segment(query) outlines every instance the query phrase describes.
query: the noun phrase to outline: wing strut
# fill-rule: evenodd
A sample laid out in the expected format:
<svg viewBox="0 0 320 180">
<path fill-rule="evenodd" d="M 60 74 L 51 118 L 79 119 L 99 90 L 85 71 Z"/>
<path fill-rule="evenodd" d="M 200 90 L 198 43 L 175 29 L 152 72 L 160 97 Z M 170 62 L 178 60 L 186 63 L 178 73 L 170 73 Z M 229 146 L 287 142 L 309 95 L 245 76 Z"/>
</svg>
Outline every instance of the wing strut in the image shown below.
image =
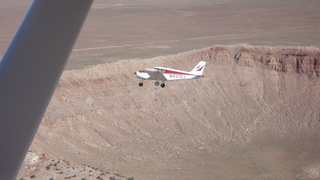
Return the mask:
<svg viewBox="0 0 320 180">
<path fill-rule="evenodd" d="M 14 179 L 19 169 L 38 127 L 49 102 L 59 79 L 82 26 L 92 4 L 93 0 L 35 0 L 5 54 L 0 64 L 0 179 Z"/>
</svg>

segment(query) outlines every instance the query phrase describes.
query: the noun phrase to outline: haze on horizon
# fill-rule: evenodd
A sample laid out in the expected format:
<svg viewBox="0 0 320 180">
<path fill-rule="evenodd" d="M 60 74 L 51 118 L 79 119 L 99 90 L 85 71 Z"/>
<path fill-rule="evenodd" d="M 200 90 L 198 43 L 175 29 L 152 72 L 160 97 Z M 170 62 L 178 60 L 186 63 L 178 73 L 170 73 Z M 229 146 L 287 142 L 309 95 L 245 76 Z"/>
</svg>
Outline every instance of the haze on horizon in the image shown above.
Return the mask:
<svg viewBox="0 0 320 180">
<path fill-rule="evenodd" d="M 320 47 L 320 1 L 304 0 L 293 1 L 289 0 L 276 0 L 266 1 L 244 0 L 217 0 L 213 1 L 207 0 L 198 1 L 194 0 L 182 1 L 162 1 L 156 0 L 152 1 L 140 0 L 131 1 L 127 0 L 119 1 L 111 1 L 95 0 L 66 68 L 71 69 L 78 68 L 92 64 L 116 61 L 120 59 L 147 58 L 171 54 L 217 45 L 224 45 L 245 44 L 263 46 L 277 46 L 281 45 L 288 46 L 313 46 Z M 0 47 L 0 56 L 2 56 L 32 2 L 31 0 L 21 1 L 23 0 L 13 1 L 5 0 L 0 3 L 1 14 L 0 25 L 1 40 Z"/>
</svg>

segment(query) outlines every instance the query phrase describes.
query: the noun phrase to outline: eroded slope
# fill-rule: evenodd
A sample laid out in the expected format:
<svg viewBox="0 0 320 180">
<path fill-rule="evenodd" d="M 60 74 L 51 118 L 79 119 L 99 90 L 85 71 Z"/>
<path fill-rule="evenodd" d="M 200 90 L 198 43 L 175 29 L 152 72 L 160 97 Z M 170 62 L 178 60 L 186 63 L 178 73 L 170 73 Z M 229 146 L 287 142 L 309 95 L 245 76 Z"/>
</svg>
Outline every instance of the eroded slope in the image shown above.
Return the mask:
<svg viewBox="0 0 320 180">
<path fill-rule="evenodd" d="M 317 142 L 319 136 L 320 106 L 320 90 L 319 83 L 320 53 L 318 48 L 288 47 L 255 47 L 240 45 L 238 46 L 219 46 L 186 52 L 175 55 L 145 59 L 122 60 L 114 63 L 101 64 L 78 70 L 64 72 L 34 140 L 31 149 L 40 152 L 44 152 L 50 156 L 64 158 L 80 164 L 90 164 L 104 170 L 140 179 L 267 179 L 320 178 L 319 152 L 320 148 Z M 165 88 L 155 87 L 153 81 L 146 81 L 142 88 L 138 86 L 139 81 L 132 72 L 149 67 L 160 66 L 189 70 L 201 60 L 208 61 L 203 78 L 196 80 L 168 82 Z"/>
</svg>

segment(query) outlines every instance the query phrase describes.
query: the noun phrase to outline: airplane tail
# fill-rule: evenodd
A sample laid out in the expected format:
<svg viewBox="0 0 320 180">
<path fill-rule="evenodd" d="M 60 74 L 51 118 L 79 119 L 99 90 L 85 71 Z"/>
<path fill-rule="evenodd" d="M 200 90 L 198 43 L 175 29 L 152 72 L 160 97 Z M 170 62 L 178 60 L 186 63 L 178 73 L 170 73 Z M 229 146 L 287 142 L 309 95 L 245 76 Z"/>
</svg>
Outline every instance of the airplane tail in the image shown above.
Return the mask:
<svg viewBox="0 0 320 180">
<path fill-rule="evenodd" d="M 202 76 L 206 63 L 207 62 L 201 61 L 193 68 L 194 69 L 190 72 L 196 75 L 197 76 Z"/>
</svg>

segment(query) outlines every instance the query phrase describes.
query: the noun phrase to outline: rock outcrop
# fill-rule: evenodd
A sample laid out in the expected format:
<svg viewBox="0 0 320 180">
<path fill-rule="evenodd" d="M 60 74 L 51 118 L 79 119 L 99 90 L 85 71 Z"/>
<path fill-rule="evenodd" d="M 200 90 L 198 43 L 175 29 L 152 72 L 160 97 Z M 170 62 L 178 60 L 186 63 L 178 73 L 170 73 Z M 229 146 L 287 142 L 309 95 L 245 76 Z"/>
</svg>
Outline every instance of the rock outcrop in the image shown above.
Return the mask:
<svg viewBox="0 0 320 180">
<path fill-rule="evenodd" d="M 248 48 L 242 48 L 239 53 L 235 54 L 235 59 L 239 65 L 253 66 L 254 62 L 260 62 L 265 66 L 272 70 L 276 70 L 278 72 L 283 72 L 288 73 L 295 72 L 301 74 L 306 74 L 311 77 L 320 76 L 320 59 L 319 61 L 320 55 L 319 48 L 292 47 L 291 48 L 277 47 L 269 48 L 257 47 L 253 48 L 252 46 Z"/>
<path fill-rule="evenodd" d="M 320 52 L 319 48 L 313 47 L 256 47 L 245 45 L 240 45 L 236 46 L 230 47 L 222 46 L 217 46 L 209 48 L 201 52 L 203 54 L 201 59 L 208 60 L 208 59 L 216 64 L 234 63 L 230 60 L 232 60 L 241 66 L 255 67 L 257 63 L 261 64 L 271 70 L 279 72 L 289 73 L 294 72 L 301 74 L 306 74 L 311 77 L 320 76 Z"/>
</svg>

